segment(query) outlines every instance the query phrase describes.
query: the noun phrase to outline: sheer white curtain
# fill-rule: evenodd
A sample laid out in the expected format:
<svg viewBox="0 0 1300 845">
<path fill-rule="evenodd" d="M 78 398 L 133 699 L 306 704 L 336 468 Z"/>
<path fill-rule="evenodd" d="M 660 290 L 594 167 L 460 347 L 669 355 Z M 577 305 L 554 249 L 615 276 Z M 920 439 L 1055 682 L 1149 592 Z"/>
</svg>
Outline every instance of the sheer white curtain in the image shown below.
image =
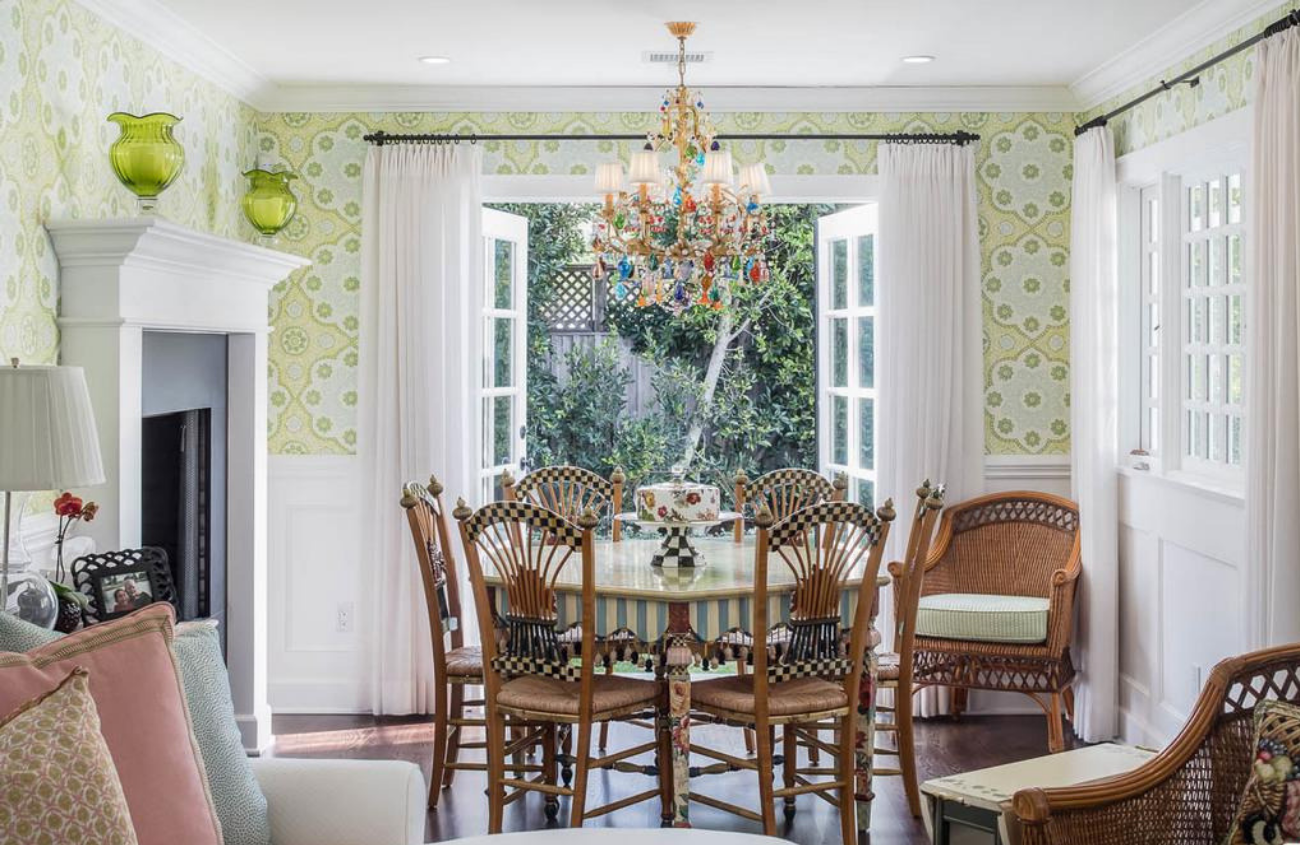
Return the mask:
<svg viewBox="0 0 1300 845">
<path fill-rule="evenodd" d="M 1117 475 L 1118 459 L 1118 339 L 1117 187 L 1113 138 L 1107 126 L 1091 129 L 1075 141 L 1070 266 L 1072 484 L 1080 515 L 1082 570 L 1075 654 L 1080 671 L 1073 729 L 1086 742 L 1112 739 L 1117 732 L 1118 678 L 1118 628 L 1117 601 L 1118 573 Z"/>
<path fill-rule="evenodd" d="M 399 145 L 371 146 L 364 174 L 359 395 L 359 456 L 361 467 L 361 563 L 368 573 L 372 627 L 372 707 L 375 714 L 426 713 L 433 705 L 434 678 L 426 608 L 413 545 L 399 501 L 402 483 L 436 473 L 446 488 L 443 504 L 453 508 L 456 497 L 475 491 L 476 468 L 470 433 L 475 432 L 482 321 L 481 151 L 469 145 Z M 463 582 L 460 592 L 466 609 L 460 620 L 469 643 L 478 641 L 470 588 Z M 454 551 L 464 580 L 463 553 Z"/>
<path fill-rule="evenodd" d="M 1295 613 L 1295 599 L 1300 593 L 1300 422 L 1300 346 L 1297 342 L 1297 327 L 1300 323 L 1300 241 L 1297 236 L 1300 231 L 1300 33 L 1293 29 L 1260 42 L 1256 49 L 1253 147 L 1249 207 L 1249 258 L 1250 288 L 1247 298 L 1248 348 L 1246 490 L 1248 560 L 1252 569 L 1252 594 L 1263 597 L 1252 635 L 1260 645 L 1300 641 L 1300 614 Z"/>
<path fill-rule="evenodd" d="M 959 501 L 983 492 L 983 387 L 980 267 L 974 147 L 948 144 L 881 144 L 877 150 L 880 183 L 878 297 L 883 318 L 878 326 L 880 401 L 878 412 L 879 438 L 884 447 L 879 457 L 877 497 L 893 496 L 899 516 L 887 550 L 888 560 L 900 559 L 915 501 L 913 492 L 925 478 L 947 485 L 949 501 Z M 926 716 L 940 705 L 933 687 L 921 695 L 920 712 Z M 893 632 L 892 602 L 882 601 L 880 631 Z"/>
</svg>

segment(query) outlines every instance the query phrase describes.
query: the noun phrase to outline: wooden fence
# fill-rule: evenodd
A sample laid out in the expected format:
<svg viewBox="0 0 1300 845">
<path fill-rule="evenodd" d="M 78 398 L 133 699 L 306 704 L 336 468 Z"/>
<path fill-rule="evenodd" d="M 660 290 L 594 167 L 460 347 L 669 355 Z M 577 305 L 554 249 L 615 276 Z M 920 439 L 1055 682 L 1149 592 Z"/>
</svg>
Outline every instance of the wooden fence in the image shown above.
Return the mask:
<svg viewBox="0 0 1300 845">
<path fill-rule="evenodd" d="M 590 351 L 610 337 L 605 314 L 612 287 L 608 280 L 597 282 L 591 277 L 591 265 L 572 265 L 565 268 L 553 281 L 554 297 L 541 314 L 550 328 L 551 353 L 550 370 L 562 382 L 567 379 L 567 356 L 575 347 Z M 627 412 L 633 418 L 644 416 L 654 407 L 656 400 L 652 380 L 657 371 L 656 367 L 633 353 L 629 339 L 616 338 L 619 364 L 627 369 L 631 378 L 626 390 Z"/>
</svg>

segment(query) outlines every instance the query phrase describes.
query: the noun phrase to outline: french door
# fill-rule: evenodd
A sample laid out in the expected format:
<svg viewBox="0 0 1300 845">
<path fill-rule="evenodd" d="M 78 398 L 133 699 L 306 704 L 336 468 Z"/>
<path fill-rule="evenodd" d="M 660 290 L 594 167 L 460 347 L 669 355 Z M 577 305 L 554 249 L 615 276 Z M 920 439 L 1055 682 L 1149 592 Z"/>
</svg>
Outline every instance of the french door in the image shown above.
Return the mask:
<svg viewBox="0 0 1300 845">
<path fill-rule="evenodd" d="M 479 504 L 502 499 L 499 475 L 508 468 L 517 477 L 524 462 L 527 413 L 527 300 L 528 220 L 523 217 L 485 208 L 482 212 L 483 250 L 483 358 L 480 395 L 481 419 L 480 476 Z"/>
<path fill-rule="evenodd" d="M 877 207 L 872 203 L 822 217 L 817 226 L 817 370 L 818 380 L 817 403 L 819 464 L 822 473 L 848 476 L 847 498 L 874 508 L 877 475 L 876 446 L 878 388 L 876 374 L 878 323 L 875 276 L 876 258 Z"/>
</svg>

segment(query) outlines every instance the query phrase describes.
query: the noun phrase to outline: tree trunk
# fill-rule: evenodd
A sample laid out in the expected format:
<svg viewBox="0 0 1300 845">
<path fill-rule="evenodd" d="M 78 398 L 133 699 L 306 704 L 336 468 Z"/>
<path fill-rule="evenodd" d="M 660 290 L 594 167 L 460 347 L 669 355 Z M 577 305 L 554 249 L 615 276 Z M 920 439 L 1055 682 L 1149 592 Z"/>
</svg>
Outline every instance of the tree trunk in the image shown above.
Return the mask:
<svg viewBox="0 0 1300 845">
<path fill-rule="evenodd" d="M 711 408 L 727 355 L 734 340 L 748 329 L 749 321 L 745 321 L 737 328 L 733 330 L 734 316 L 729 310 L 723 312 L 718 323 L 716 338 L 705 375 L 703 389 L 692 414 L 692 421 L 688 429 L 684 453 L 681 464 L 684 469 L 689 469 L 695 457 L 704 428 L 705 421 Z"/>
</svg>

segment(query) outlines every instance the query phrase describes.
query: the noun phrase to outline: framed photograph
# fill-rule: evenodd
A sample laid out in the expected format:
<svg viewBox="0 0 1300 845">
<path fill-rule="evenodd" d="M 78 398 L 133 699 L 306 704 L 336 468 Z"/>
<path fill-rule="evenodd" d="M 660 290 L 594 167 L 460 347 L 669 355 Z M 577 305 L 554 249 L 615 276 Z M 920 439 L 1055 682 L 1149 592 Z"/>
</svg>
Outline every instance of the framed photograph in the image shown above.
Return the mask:
<svg viewBox="0 0 1300 845">
<path fill-rule="evenodd" d="M 153 579 L 151 567 L 141 564 L 138 568 L 122 568 L 94 573 L 92 577 L 93 587 L 92 601 L 96 604 L 97 615 L 101 621 L 116 618 L 156 602 L 159 591 Z"/>
</svg>

